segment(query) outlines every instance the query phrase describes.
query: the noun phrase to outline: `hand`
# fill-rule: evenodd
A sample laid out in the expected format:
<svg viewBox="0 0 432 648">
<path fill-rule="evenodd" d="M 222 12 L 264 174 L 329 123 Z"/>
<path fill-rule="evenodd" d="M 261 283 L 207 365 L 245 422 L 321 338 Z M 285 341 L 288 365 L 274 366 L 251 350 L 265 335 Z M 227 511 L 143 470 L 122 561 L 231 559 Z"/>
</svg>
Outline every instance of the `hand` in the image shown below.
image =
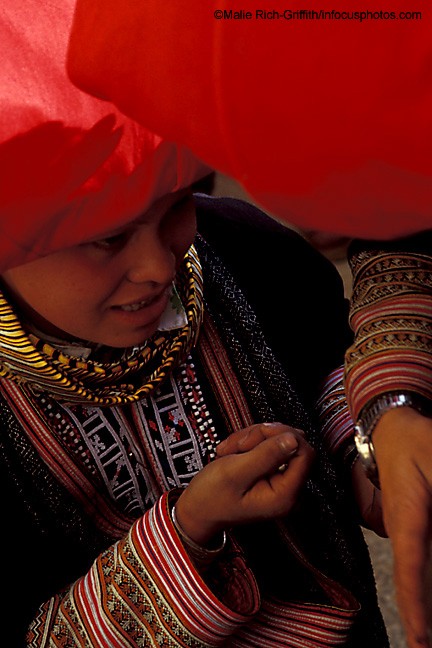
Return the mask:
<svg viewBox="0 0 432 648">
<path fill-rule="evenodd" d="M 373 439 L 381 486 L 384 524 L 392 543 L 394 558 L 394 570 L 395 586 L 399 609 L 406 634 L 409 648 L 429 647 L 428 626 L 431 622 L 432 607 L 428 607 L 427 594 L 432 588 L 432 580 L 427 575 L 430 542 L 432 533 L 432 420 L 421 415 L 409 408 L 399 408 L 383 414 L 373 434 Z"/>
<path fill-rule="evenodd" d="M 313 451 L 300 432 L 285 425 L 277 424 L 257 424 L 233 434 L 228 440 L 219 446 L 218 459 L 205 467 L 191 482 L 180 497 L 176 505 L 176 513 L 179 524 L 187 535 L 200 545 L 205 545 L 217 533 L 229 527 L 258 520 L 279 517 L 287 514 L 296 502 L 299 492 L 305 481 L 313 459 Z M 288 466 L 282 471 L 278 469 L 284 464 Z"/>
<path fill-rule="evenodd" d="M 351 481 L 353 493 L 356 501 L 363 526 L 374 531 L 378 535 L 386 538 L 387 534 L 383 521 L 382 500 L 381 491 L 375 487 L 367 477 L 363 468 L 360 462 L 356 461 L 352 467 L 351 476 Z"/>
</svg>

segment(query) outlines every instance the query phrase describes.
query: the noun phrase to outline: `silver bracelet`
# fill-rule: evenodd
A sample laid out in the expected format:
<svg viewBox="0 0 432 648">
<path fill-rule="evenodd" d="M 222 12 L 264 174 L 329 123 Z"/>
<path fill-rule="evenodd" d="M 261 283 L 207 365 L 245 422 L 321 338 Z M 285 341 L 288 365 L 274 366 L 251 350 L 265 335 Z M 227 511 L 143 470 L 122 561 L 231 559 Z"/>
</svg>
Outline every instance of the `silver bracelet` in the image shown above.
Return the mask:
<svg viewBox="0 0 432 648">
<path fill-rule="evenodd" d="M 217 557 L 222 553 L 225 548 L 227 541 L 227 536 L 225 531 L 222 532 L 222 540 L 219 546 L 215 548 L 210 548 L 204 547 L 198 544 L 186 534 L 178 522 L 176 515 L 175 504 L 171 511 L 171 516 L 173 524 L 178 534 L 188 551 L 189 555 L 194 562 L 201 567 L 206 567 Z"/>
</svg>

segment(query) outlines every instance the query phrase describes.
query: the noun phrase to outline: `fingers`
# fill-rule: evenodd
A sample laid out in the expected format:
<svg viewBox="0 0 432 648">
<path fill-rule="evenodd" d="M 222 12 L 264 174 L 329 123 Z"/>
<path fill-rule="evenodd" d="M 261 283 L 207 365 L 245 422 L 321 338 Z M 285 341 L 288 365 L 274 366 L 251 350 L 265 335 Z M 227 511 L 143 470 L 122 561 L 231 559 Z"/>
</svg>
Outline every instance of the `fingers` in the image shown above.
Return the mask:
<svg viewBox="0 0 432 648">
<path fill-rule="evenodd" d="M 234 486 L 235 490 L 245 496 L 244 503 L 246 510 L 254 510 L 254 516 L 265 518 L 278 516 L 288 512 L 292 507 L 306 479 L 315 453 L 305 440 L 304 432 L 280 423 L 265 423 L 251 426 L 235 433 L 219 446 L 218 457 L 236 458 L 235 472 L 225 476 Z"/>
<path fill-rule="evenodd" d="M 292 507 L 306 479 L 313 460 L 314 452 L 307 442 L 290 432 L 286 432 L 266 439 L 246 454 L 237 455 L 235 479 L 243 491 L 244 507 L 253 507 L 255 516 L 266 518 L 278 516 L 287 513 Z M 287 464 L 287 468 L 281 473 L 278 469 L 281 464 Z M 293 442 L 296 446 L 293 450 Z"/>
<path fill-rule="evenodd" d="M 210 463 L 194 477 L 179 499 L 177 505 L 178 520 L 187 535 L 200 544 L 206 543 L 216 532 L 228 527 L 287 514 L 296 500 L 297 494 L 304 482 L 313 458 L 313 450 L 301 435 L 297 435 L 291 430 L 264 439 L 248 451 L 230 454 Z M 278 472 L 278 467 L 282 464 L 287 464 L 286 470 L 282 473 Z M 251 433 L 256 443 L 255 430 Z"/>
<path fill-rule="evenodd" d="M 429 558 L 428 517 L 428 507 L 423 507 L 420 500 L 415 507 L 406 507 L 404 516 L 402 513 L 405 507 L 403 505 L 396 519 L 389 522 L 390 535 L 393 548 L 395 585 L 398 603 L 405 629 L 409 648 L 425 648 L 430 646 L 428 638 L 428 626 L 431 610 L 427 610 L 426 601 L 426 588 L 432 588 L 432 582 L 426 582 L 426 570 Z"/>
<path fill-rule="evenodd" d="M 256 473 L 259 469 L 259 478 L 252 483 L 250 488 L 244 495 L 243 504 L 246 509 L 251 505 L 256 516 L 263 519 L 268 518 L 280 517 L 288 514 L 296 503 L 306 480 L 313 461 L 314 452 L 307 442 L 302 439 L 298 440 L 297 452 L 287 452 L 290 446 L 287 442 L 292 433 L 285 433 L 278 436 L 267 439 L 254 449 L 249 452 L 247 456 L 253 459 L 253 463 Z M 287 467 L 281 474 L 278 469 L 284 456 Z"/>
<path fill-rule="evenodd" d="M 428 622 L 431 623 L 431 610 L 427 608 L 426 591 L 432 587 L 432 583 L 428 578 L 426 570 L 428 562 L 429 546 L 432 533 L 432 420 L 407 407 L 384 413 L 377 426 L 373 435 L 381 485 L 384 520 L 393 548 L 395 585 L 399 610 L 404 626 L 409 648 L 424 648 L 432 645 L 428 638 Z"/>
<path fill-rule="evenodd" d="M 422 550 L 416 555 L 418 548 L 413 546 L 409 549 L 412 554 L 407 558 L 400 558 L 400 547 L 393 545 L 395 558 L 394 571 L 396 594 L 399 607 L 404 624 L 409 648 L 425 648 L 430 646 L 428 638 L 428 621 L 426 608 L 425 593 L 424 572 L 427 558 Z"/>
<path fill-rule="evenodd" d="M 275 423 L 262 423 L 256 424 L 238 431 L 234 433 L 229 437 L 218 445 L 217 452 L 218 457 L 245 452 L 247 452 L 269 437 L 290 431 L 296 436 L 299 435 L 304 436 L 303 431 L 291 427 L 277 422 Z"/>
</svg>

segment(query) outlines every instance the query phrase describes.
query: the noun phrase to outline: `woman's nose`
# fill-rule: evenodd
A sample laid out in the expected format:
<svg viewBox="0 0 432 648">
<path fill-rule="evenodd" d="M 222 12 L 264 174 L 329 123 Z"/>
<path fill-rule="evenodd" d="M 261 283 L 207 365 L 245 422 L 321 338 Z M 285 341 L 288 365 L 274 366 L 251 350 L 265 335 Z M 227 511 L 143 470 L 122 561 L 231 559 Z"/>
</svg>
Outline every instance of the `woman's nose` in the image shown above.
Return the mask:
<svg viewBox="0 0 432 648">
<path fill-rule="evenodd" d="M 176 259 L 174 254 L 170 247 L 157 235 L 152 235 L 148 232 L 144 231 L 135 235 L 130 242 L 128 248 L 127 267 L 126 276 L 127 280 L 133 283 L 143 283 L 150 282 L 162 285 L 168 285 L 173 281 L 176 269 Z"/>
</svg>

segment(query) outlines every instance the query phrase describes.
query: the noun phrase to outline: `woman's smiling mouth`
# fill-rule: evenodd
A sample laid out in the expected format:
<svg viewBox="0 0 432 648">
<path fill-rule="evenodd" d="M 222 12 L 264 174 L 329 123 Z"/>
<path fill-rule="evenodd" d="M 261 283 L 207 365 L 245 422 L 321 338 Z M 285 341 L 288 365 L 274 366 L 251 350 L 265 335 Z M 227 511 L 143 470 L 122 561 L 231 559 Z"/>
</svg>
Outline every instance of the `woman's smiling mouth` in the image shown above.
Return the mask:
<svg viewBox="0 0 432 648">
<path fill-rule="evenodd" d="M 161 316 L 166 307 L 170 292 L 170 288 L 169 287 L 154 295 L 141 300 L 121 305 L 112 306 L 112 309 L 118 313 L 124 313 L 125 315 L 137 313 L 143 311 L 149 314 L 153 321 L 153 310 L 156 317 Z"/>
<path fill-rule="evenodd" d="M 152 298 L 143 300 L 139 302 L 134 303 L 116 307 L 114 308 L 118 308 L 123 311 L 127 312 L 131 312 L 139 310 L 149 305 L 158 299 L 162 295 L 159 295 Z"/>
</svg>

